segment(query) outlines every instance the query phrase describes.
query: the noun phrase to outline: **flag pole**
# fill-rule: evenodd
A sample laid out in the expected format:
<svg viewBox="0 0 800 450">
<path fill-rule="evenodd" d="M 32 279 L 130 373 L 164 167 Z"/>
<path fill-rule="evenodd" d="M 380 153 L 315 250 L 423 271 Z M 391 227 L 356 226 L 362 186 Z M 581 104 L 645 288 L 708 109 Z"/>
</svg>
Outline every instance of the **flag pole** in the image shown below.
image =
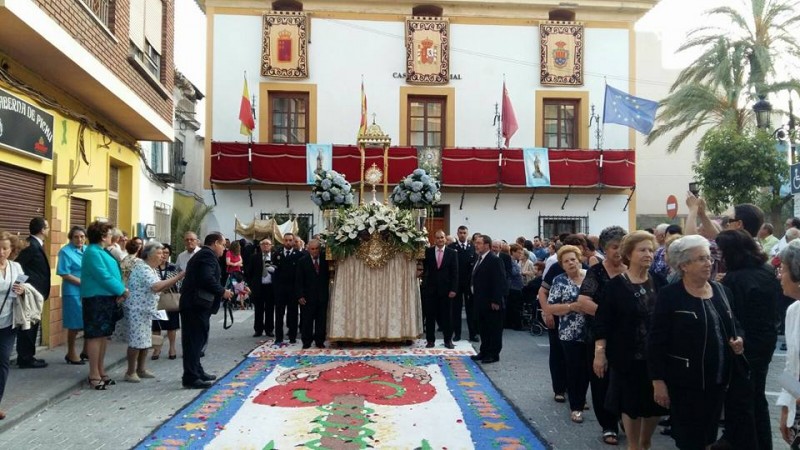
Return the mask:
<svg viewBox="0 0 800 450">
<path fill-rule="evenodd" d="M 247 182 L 250 207 L 253 208 L 252 188 L 251 190 L 252 178 L 252 156 L 253 138 L 252 131 L 251 129 L 248 135 L 248 184 Z M 253 118 L 255 118 L 254 113 L 254 108 L 251 102 L 251 113 L 253 114 Z M 244 72 L 244 79 L 246 85 L 247 83 L 246 69 Z"/>
</svg>

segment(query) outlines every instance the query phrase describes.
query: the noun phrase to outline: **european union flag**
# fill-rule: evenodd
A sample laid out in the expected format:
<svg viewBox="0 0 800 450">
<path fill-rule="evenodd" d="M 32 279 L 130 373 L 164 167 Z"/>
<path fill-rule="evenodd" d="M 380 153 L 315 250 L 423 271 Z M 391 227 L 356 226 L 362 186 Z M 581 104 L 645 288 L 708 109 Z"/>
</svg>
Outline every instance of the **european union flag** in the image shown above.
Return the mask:
<svg viewBox="0 0 800 450">
<path fill-rule="evenodd" d="M 603 120 L 604 123 L 617 123 L 634 129 L 646 135 L 650 133 L 654 125 L 658 103 L 653 101 L 633 96 L 619 90 L 606 85 Z"/>
</svg>

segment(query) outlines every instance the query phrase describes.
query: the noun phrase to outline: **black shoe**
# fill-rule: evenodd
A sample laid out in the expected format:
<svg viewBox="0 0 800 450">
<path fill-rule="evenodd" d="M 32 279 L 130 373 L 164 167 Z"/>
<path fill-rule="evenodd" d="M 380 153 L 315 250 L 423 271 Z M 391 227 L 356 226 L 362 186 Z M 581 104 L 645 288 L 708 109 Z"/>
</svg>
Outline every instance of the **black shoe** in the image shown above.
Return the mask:
<svg viewBox="0 0 800 450">
<path fill-rule="evenodd" d="M 480 342 L 480 339 L 478 335 L 476 335 L 471 337 L 470 336 L 470 341 L 473 342 Z"/>
<path fill-rule="evenodd" d="M 446 342 L 445 341 L 444 346 L 449 349 L 454 349 L 455 347 L 453 343 L 451 342 Z"/>
<path fill-rule="evenodd" d="M 453 339 L 454 342 L 457 342 L 461 340 L 461 336 L 459 335 L 455 335 Z"/>
<path fill-rule="evenodd" d="M 663 418 L 658 422 L 658 426 L 671 426 L 671 420 L 669 416 Z"/>
<path fill-rule="evenodd" d="M 43 360 L 34 358 L 33 360 L 20 362 L 18 364 L 19 369 L 44 368 L 49 365 Z"/>
<path fill-rule="evenodd" d="M 200 377 L 201 380 L 206 381 L 213 381 L 217 379 L 218 378 L 214 375 L 206 373 L 203 373 Z"/>
<path fill-rule="evenodd" d="M 780 350 L 784 351 L 788 350 L 787 349 L 786 343 L 781 343 L 780 348 Z"/>
<path fill-rule="evenodd" d="M 80 356 L 81 360 L 89 360 L 88 354 L 82 352 L 79 356 Z"/>
<path fill-rule="evenodd" d="M 275 337 L 275 336 L 274 332 L 267 332 L 264 334 L 268 337 Z"/>
<path fill-rule="evenodd" d="M 199 355 L 201 358 L 205 356 L 205 352 L 201 351 Z"/>
<path fill-rule="evenodd" d="M 302 345 L 302 349 L 309 349 L 311 347 L 311 343 L 305 343 Z"/>
<path fill-rule="evenodd" d="M 316 347 L 322 349 L 326 348 L 325 343 L 324 345 L 324 341 L 323 343 L 318 343 L 317 342 Z"/>
<path fill-rule="evenodd" d="M 435 344 L 436 343 L 432 341 L 428 341 L 425 347 L 426 348 L 434 348 Z"/>
<path fill-rule="evenodd" d="M 213 386 L 213 383 L 209 381 L 206 381 L 199 379 L 189 383 L 183 383 L 183 387 L 189 389 L 205 389 L 210 387 Z"/>
<path fill-rule="evenodd" d="M 496 363 L 494 362 L 499 362 L 499 357 L 488 357 L 490 358 L 485 358 L 481 360 L 481 363 L 485 364 Z"/>
<path fill-rule="evenodd" d="M 263 333 L 261 332 L 255 332 L 252 337 L 261 337 Z"/>
<path fill-rule="evenodd" d="M 290 344 L 294 344 L 298 341 L 296 339 L 292 338 L 290 338 L 289 342 Z"/>
<path fill-rule="evenodd" d="M 480 353 L 478 353 L 478 354 L 470 356 L 471 359 L 476 361 L 480 361 L 480 360 L 484 359 L 484 355 L 483 355 Z"/>
<path fill-rule="evenodd" d="M 84 360 L 80 359 L 76 361 L 70 360 L 68 356 L 65 356 L 65 361 L 67 364 L 74 365 L 84 365 L 86 364 Z"/>
</svg>

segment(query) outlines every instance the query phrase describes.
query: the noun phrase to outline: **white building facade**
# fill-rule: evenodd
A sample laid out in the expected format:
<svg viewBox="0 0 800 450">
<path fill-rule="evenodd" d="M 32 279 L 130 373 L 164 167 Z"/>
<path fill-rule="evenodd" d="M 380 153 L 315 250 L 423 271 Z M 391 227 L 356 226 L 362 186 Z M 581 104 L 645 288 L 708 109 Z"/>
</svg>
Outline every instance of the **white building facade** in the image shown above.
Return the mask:
<svg viewBox="0 0 800 450">
<path fill-rule="evenodd" d="M 288 142 L 355 145 L 361 112 L 361 83 L 363 78 L 369 114 L 398 147 L 414 146 L 415 102 L 438 101 L 435 142 L 445 160 L 451 148 L 497 149 L 497 127 L 492 123 L 505 81 L 519 126 L 510 143 L 511 148 L 548 147 L 553 129 L 546 124 L 546 105 L 555 105 L 571 131 L 567 148 L 590 151 L 598 146 L 589 119 L 593 107 L 602 115 L 606 83 L 625 92 L 646 97 L 653 93 L 637 82 L 640 70 L 637 58 L 646 58 L 648 51 L 639 47 L 634 25 L 658 0 L 629 2 L 623 9 L 614 1 L 577 2 L 569 11 L 585 28 L 583 39 L 583 84 L 575 86 L 547 86 L 540 84 L 540 23 L 552 18 L 552 2 L 444 1 L 434 5 L 449 22 L 449 82 L 437 86 L 407 83 L 405 23 L 415 5 L 409 2 L 273 2 L 271 8 L 301 8 L 308 18 L 308 77 L 288 80 L 261 75 L 265 7 L 263 2 L 207 0 L 198 2 L 207 14 L 207 81 L 204 195 L 206 204 L 217 204 L 205 227 L 234 235 L 234 217 L 244 221 L 282 213 L 311 214 L 319 225 L 319 209 L 309 201 L 310 187 L 304 184 L 270 183 L 239 183 L 209 182 L 223 167 L 212 167 L 222 161 L 216 144 L 246 141 L 240 133 L 239 111 L 245 72 L 255 108 L 256 126 L 252 140 L 258 144 L 287 142 L 276 126 L 283 103 L 275 99 L 299 97 L 302 104 L 303 139 Z M 460 224 L 505 240 L 568 231 L 596 234 L 611 224 L 635 229 L 637 195 L 653 181 L 637 173 L 626 186 L 574 186 L 569 181 L 554 187 L 532 189 L 519 186 L 494 186 L 467 186 L 444 183 L 442 200 L 433 225 L 453 234 Z M 634 150 L 641 141 L 632 129 L 610 123 L 603 128 L 602 149 L 611 150 Z M 275 164 L 305 164 L 304 160 L 283 159 Z M 479 169 L 497 171 L 497 163 L 485 165 Z"/>
</svg>

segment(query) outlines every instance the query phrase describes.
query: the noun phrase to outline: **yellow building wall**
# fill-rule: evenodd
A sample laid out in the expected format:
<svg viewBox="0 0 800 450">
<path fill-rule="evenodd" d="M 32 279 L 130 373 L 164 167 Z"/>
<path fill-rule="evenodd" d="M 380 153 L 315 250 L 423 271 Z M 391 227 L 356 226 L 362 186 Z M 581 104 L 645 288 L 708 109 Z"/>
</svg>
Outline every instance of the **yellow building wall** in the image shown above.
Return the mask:
<svg viewBox="0 0 800 450">
<path fill-rule="evenodd" d="M 50 234 L 45 241 L 52 270 L 51 276 L 52 282 L 49 301 L 45 303 L 45 310 L 42 315 L 43 343 L 50 347 L 61 345 L 66 341 L 66 331 L 62 327 L 62 304 L 60 294 L 61 278 L 56 275 L 58 251 L 69 242 L 67 238 L 70 220 L 70 197 L 89 200 L 88 217 L 90 221 L 98 217 L 108 217 L 108 197 L 109 169 L 111 164 L 120 167 L 119 208 L 119 228 L 133 235 L 138 217 L 139 172 L 141 168 L 141 161 L 134 151 L 94 130 L 85 127 L 80 140 L 81 124 L 58 111 L 48 108 L 11 86 L 0 82 L 0 88 L 5 89 L 21 99 L 41 108 L 54 116 L 53 161 L 44 160 L 0 146 L 0 160 L 7 164 L 46 175 L 46 202 L 45 217 L 50 225 Z M 78 103 L 50 86 L 33 84 L 39 79 L 31 74 L 27 74 L 22 79 L 30 86 L 56 100 L 71 111 Z M 91 117 L 91 111 L 81 110 L 79 114 Z M 81 188 L 73 187 L 82 184 Z M 83 154 L 88 162 L 84 162 Z"/>
</svg>

